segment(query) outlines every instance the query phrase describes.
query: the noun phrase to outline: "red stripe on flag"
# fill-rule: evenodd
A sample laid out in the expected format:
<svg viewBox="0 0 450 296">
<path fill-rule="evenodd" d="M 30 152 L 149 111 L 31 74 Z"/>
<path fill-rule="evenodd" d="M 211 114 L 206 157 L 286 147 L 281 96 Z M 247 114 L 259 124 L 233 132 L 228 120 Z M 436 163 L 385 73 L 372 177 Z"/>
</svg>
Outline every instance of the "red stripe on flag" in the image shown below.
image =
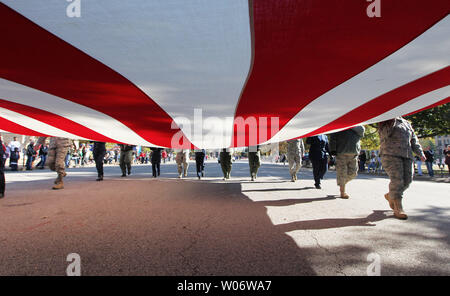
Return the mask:
<svg viewBox="0 0 450 296">
<path fill-rule="evenodd" d="M 267 117 L 278 116 L 280 129 L 299 112 L 315 99 L 382 60 L 414 39 L 447 15 L 449 11 L 449 0 L 435 0 L 431 6 L 429 2 L 418 0 L 411 0 L 406 3 L 399 1 L 382 1 L 382 18 L 369 18 L 365 12 L 370 2 L 358 0 L 293 0 L 289 1 L 267 0 L 253 2 L 254 36 L 254 62 L 252 71 L 237 107 L 235 117 Z M 234 130 L 234 143 L 240 142 L 243 135 Z M 271 126 L 269 120 L 267 126 L 258 127 L 269 130 Z"/>
<path fill-rule="evenodd" d="M 358 124 L 380 115 L 398 106 L 427 93 L 449 85 L 450 81 L 450 66 L 435 72 L 382 95 L 356 108 L 330 123 L 312 132 L 302 136 L 305 137 L 326 133 L 327 131 L 339 129 Z M 434 104 L 420 110 L 424 110 L 437 104 Z M 439 101 L 445 103 L 447 99 Z"/>
<path fill-rule="evenodd" d="M 0 117 L 0 124 L 1 130 L 3 130 L 12 133 L 23 135 L 40 137 L 41 136 L 47 137 L 47 135 L 43 134 L 15 123 L 9 120 L 2 117 Z"/>
<path fill-rule="evenodd" d="M 180 130 L 171 128 L 172 119 L 163 109 L 131 82 L 118 73 L 37 25 L 0 2 L 0 21 L 2 46 L 0 46 L 0 77 L 25 85 L 94 109 L 110 116 L 121 122 L 149 142 L 162 146 L 170 146 L 172 136 Z M 68 130 L 76 134 L 77 130 Z"/>
<path fill-rule="evenodd" d="M 102 135 L 84 126 L 66 118 L 47 111 L 17 103 L 11 102 L 6 100 L 0 99 L 0 107 L 2 107 L 10 110 L 24 115 L 42 122 L 57 128 L 68 132 L 83 138 L 85 138 L 97 141 L 106 142 L 118 143 L 118 141 Z"/>
</svg>

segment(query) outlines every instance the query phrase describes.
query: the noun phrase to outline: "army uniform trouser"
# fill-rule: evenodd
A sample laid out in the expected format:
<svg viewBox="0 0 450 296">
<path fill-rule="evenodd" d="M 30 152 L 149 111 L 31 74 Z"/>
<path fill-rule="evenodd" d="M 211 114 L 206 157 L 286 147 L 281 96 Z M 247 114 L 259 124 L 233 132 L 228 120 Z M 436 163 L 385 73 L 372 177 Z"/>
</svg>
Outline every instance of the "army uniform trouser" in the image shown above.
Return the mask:
<svg viewBox="0 0 450 296">
<path fill-rule="evenodd" d="M 182 174 L 187 175 L 187 173 L 189 165 L 188 160 L 186 157 L 185 153 L 178 153 L 176 156 L 177 170 L 178 168 L 178 174 Z"/>
<path fill-rule="evenodd" d="M 48 153 L 47 162 L 49 167 L 52 171 L 56 171 L 59 175 L 64 175 L 65 171 L 65 160 L 69 147 L 63 146 L 55 146 L 57 147 L 52 146 L 51 148 L 50 146 Z"/>
<path fill-rule="evenodd" d="M 251 176 L 256 175 L 260 166 L 260 154 L 256 152 L 249 152 L 248 157 L 249 161 L 250 173 Z"/>
<path fill-rule="evenodd" d="M 341 186 L 345 186 L 346 184 L 357 176 L 358 166 L 358 156 L 354 154 L 341 153 L 336 155 L 336 167 L 337 181 L 337 185 Z"/>
<path fill-rule="evenodd" d="M 315 182 L 315 186 L 320 185 L 320 180 L 323 179 L 324 176 L 327 170 L 327 164 L 328 166 L 327 158 L 322 158 L 324 159 L 312 159 L 311 161 L 313 169 L 313 174 Z"/>
<path fill-rule="evenodd" d="M 225 178 L 228 178 L 231 172 L 232 165 L 231 156 L 232 155 L 223 157 L 221 155 L 220 162 L 223 174 Z"/>
<path fill-rule="evenodd" d="M 389 197 L 392 199 L 402 199 L 403 193 L 409 186 L 412 181 L 414 172 L 413 161 L 412 159 L 406 158 L 387 155 L 382 155 L 382 163 L 383 167 L 390 179 L 389 190 Z"/>
<path fill-rule="evenodd" d="M 300 155 L 289 155 L 288 158 L 289 171 L 291 176 L 293 176 L 297 174 L 301 167 L 301 160 Z"/>
<path fill-rule="evenodd" d="M 5 190 L 5 178 L 4 171 L 5 161 L 4 159 L 0 159 L 0 194 L 4 194 Z"/>
<path fill-rule="evenodd" d="M 127 171 L 128 171 L 129 174 L 131 171 L 131 167 L 132 155 L 133 151 L 131 150 L 129 151 L 121 151 L 120 154 L 120 167 L 123 175 L 126 175 Z"/>
</svg>

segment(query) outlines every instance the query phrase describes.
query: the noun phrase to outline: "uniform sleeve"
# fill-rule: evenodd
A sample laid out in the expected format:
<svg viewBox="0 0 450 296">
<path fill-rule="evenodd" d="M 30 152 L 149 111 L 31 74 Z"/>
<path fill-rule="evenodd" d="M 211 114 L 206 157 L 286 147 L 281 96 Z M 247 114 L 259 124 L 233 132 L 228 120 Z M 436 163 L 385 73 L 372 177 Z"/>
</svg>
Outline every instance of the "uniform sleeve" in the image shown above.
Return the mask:
<svg viewBox="0 0 450 296">
<path fill-rule="evenodd" d="M 411 145 L 413 152 L 420 156 L 423 156 L 424 154 L 423 150 L 421 146 L 418 138 L 414 131 L 414 130 L 411 125 L 410 127 L 412 132 L 411 143 Z"/>
</svg>

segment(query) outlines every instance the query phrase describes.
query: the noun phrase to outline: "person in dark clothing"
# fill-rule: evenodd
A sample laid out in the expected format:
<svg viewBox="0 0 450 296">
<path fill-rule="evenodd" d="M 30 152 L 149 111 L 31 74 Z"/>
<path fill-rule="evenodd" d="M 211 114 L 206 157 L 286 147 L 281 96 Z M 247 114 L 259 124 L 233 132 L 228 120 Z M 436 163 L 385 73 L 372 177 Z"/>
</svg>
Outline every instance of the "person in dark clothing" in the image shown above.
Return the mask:
<svg viewBox="0 0 450 296">
<path fill-rule="evenodd" d="M 94 160 L 96 164 L 96 168 L 98 173 L 98 178 L 95 180 L 99 181 L 102 181 L 103 179 L 104 174 L 103 169 L 103 160 L 106 154 L 106 147 L 104 142 L 94 142 L 93 150 L 93 154 Z"/>
<path fill-rule="evenodd" d="M 163 149 L 162 148 L 158 148 L 154 147 L 152 148 L 151 149 L 152 153 L 150 159 L 152 166 L 152 173 L 154 178 L 161 175 L 160 174 L 161 155 Z"/>
<path fill-rule="evenodd" d="M 202 149 L 203 150 L 199 150 L 195 151 L 196 170 L 198 179 L 201 179 L 201 177 L 204 177 L 204 161 L 206 154 L 206 150 Z"/>
<path fill-rule="evenodd" d="M 433 165 L 434 159 L 434 152 L 429 146 L 424 152 L 426 158 L 425 162 L 429 176 L 432 177 L 434 177 Z"/>
<path fill-rule="evenodd" d="M 20 153 L 18 148 L 16 147 L 15 146 L 14 151 L 11 151 L 10 159 L 10 163 L 11 171 L 17 171 L 18 169 L 18 164 L 20 157 Z"/>
<path fill-rule="evenodd" d="M 0 198 L 2 198 L 4 197 L 5 189 L 5 178 L 4 171 L 6 159 L 7 158 L 6 151 L 6 147 L 3 143 L 1 137 L 0 140 Z"/>
<path fill-rule="evenodd" d="M 41 169 L 45 169 L 44 168 L 46 161 L 48 153 L 48 146 L 44 144 L 39 148 L 39 152 L 40 160 L 38 164 L 35 166 Z"/>
<path fill-rule="evenodd" d="M 359 155 L 358 159 L 359 165 L 359 172 L 365 172 L 365 164 L 367 160 L 367 158 L 366 154 L 364 150 L 362 150 Z"/>
<path fill-rule="evenodd" d="M 36 153 L 34 150 L 34 142 L 32 141 L 30 141 L 30 143 L 27 147 L 26 151 L 27 159 L 26 166 L 26 170 L 32 170 L 32 164 L 35 159 L 35 155 Z"/>
<path fill-rule="evenodd" d="M 327 154 L 330 154 L 328 142 L 328 139 L 326 135 L 319 135 L 317 136 L 310 137 L 306 140 L 306 144 L 310 145 L 309 155 L 309 159 L 311 160 L 313 168 L 313 172 L 315 183 L 315 187 L 321 190 L 320 181 L 324 176 L 327 170 L 328 158 Z"/>
</svg>

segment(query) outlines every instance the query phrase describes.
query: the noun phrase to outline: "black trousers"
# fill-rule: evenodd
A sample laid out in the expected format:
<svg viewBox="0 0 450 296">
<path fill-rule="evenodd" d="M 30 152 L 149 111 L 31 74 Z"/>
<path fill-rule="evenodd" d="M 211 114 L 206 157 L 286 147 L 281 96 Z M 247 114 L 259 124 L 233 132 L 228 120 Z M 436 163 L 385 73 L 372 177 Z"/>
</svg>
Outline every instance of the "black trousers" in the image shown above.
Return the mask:
<svg viewBox="0 0 450 296">
<path fill-rule="evenodd" d="M 156 177 L 160 175 L 160 162 L 152 162 L 152 169 L 153 177 Z"/>
<path fill-rule="evenodd" d="M 196 170 L 198 176 L 199 174 L 200 173 L 204 171 L 204 158 L 200 158 L 202 159 L 196 159 Z"/>
<path fill-rule="evenodd" d="M 320 185 L 320 180 L 323 179 L 324 176 L 327 170 L 328 161 L 327 158 L 323 158 L 325 159 L 318 159 L 311 160 L 313 168 L 313 172 L 315 183 L 315 185 Z"/>
<path fill-rule="evenodd" d="M 103 177 L 104 174 L 103 169 L 103 164 L 104 155 L 95 155 L 94 158 L 96 164 L 96 168 L 98 173 L 98 177 Z"/>
<path fill-rule="evenodd" d="M 1 159 L 0 162 L 0 193 L 3 194 L 4 194 L 5 190 L 5 180 L 4 169 L 4 165 L 5 163 L 3 159 Z"/>
</svg>

